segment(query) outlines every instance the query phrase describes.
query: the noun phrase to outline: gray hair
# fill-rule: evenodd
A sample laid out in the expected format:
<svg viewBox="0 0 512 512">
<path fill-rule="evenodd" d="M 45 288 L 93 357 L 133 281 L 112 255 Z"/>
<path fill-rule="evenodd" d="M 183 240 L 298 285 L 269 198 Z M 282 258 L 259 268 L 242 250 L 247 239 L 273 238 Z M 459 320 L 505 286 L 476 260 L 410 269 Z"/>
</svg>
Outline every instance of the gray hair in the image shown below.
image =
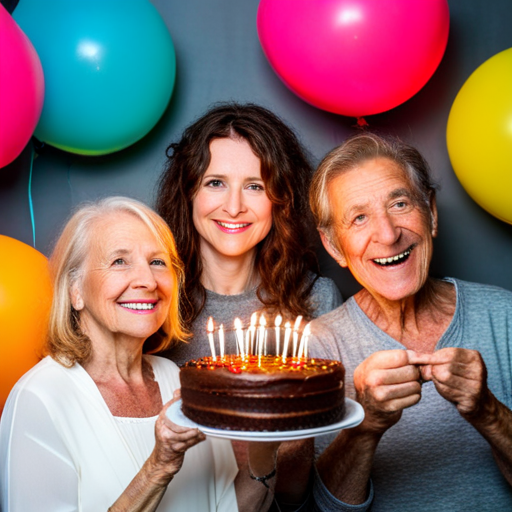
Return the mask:
<svg viewBox="0 0 512 512">
<path fill-rule="evenodd" d="M 420 206 L 427 211 L 438 187 L 431 177 L 430 169 L 427 162 L 417 149 L 395 138 L 387 138 L 371 133 L 365 133 L 353 136 L 327 154 L 319 165 L 313 177 L 310 189 L 310 205 L 317 224 L 318 229 L 332 237 L 333 216 L 330 205 L 328 194 L 328 189 L 331 182 L 341 174 L 352 169 L 363 162 L 377 158 L 386 158 L 396 163 L 407 175 L 412 185 Z"/>
</svg>

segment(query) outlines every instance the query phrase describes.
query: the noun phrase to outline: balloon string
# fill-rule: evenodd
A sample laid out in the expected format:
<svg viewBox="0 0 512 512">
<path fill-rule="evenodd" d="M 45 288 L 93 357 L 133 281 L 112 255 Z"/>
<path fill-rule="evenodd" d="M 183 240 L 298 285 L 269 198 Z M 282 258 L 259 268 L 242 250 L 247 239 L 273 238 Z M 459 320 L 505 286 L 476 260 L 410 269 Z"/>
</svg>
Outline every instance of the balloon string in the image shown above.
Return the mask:
<svg viewBox="0 0 512 512">
<path fill-rule="evenodd" d="M 33 239 L 33 244 L 34 248 L 36 247 L 35 230 L 35 226 L 34 211 L 31 191 L 32 183 L 33 168 L 34 156 L 35 151 L 33 145 L 32 147 L 29 178 L 28 189 L 28 196 L 30 213 L 31 219 Z"/>
</svg>

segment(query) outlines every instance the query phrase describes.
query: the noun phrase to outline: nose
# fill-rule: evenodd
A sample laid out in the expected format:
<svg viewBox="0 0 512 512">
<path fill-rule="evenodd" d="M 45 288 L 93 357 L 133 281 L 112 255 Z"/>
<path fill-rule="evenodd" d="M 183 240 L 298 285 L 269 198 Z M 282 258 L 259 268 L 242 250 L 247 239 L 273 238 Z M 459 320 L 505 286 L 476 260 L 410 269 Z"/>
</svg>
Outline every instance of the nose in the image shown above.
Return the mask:
<svg viewBox="0 0 512 512">
<path fill-rule="evenodd" d="M 236 188 L 230 188 L 226 194 L 223 210 L 227 213 L 233 218 L 246 211 L 245 203 L 244 201 L 243 190 Z"/>
<path fill-rule="evenodd" d="M 401 228 L 397 224 L 395 219 L 389 213 L 385 212 L 378 216 L 374 223 L 374 230 L 373 239 L 377 242 L 386 245 L 392 245 L 398 241 L 401 235 Z"/>
<path fill-rule="evenodd" d="M 145 288 L 150 291 L 154 291 L 157 287 L 157 282 L 153 273 L 152 268 L 148 263 L 144 261 L 139 263 L 134 266 L 133 271 L 131 287 L 136 288 Z"/>
</svg>

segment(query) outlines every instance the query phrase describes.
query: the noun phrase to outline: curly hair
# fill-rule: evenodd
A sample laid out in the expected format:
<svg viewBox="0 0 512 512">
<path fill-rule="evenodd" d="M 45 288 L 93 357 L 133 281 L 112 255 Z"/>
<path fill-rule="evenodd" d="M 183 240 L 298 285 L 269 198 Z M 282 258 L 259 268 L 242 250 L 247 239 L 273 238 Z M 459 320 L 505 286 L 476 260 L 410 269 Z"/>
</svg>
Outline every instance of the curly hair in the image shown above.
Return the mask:
<svg viewBox="0 0 512 512">
<path fill-rule="evenodd" d="M 255 268 L 260 278 L 257 294 L 265 309 L 272 312 L 281 311 L 310 318 L 312 311 L 309 298 L 318 270 L 318 265 L 311 237 L 314 227 L 308 204 L 308 192 L 312 170 L 304 149 L 291 129 L 273 113 L 259 105 L 229 103 L 215 106 L 185 130 L 180 141 L 169 145 L 166 152 L 168 160 L 160 178 L 156 208 L 160 215 L 166 220 L 174 234 L 179 254 L 184 263 L 187 277 L 180 304 L 182 316 L 188 329 L 204 307 L 207 295 L 201 281 L 203 268 L 200 250 L 200 237 L 193 223 L 193 200 L 211 160 L 210 143 L 218 138 L 244 139 L 261 161 L 261 174 L 268 197 L 272 203 L 272 227 L 267 237 L 258 244 Z"/>
</svg>

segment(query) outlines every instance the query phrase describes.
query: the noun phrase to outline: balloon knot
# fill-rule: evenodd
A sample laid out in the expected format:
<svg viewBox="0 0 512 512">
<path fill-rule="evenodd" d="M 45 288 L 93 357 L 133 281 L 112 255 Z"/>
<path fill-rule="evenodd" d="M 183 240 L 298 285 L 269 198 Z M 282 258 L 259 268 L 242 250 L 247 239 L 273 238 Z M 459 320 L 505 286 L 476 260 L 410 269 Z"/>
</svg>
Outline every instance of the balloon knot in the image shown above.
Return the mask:
<svg viewBox="0 0 512 512">
<path fill-rule="evenodd" d="M 365 117 L 358 117 L 356 123 L 357 124 L 353 126 L 356 127 L 360 129 L 364 129 L 369 126 L 369 125 L 365 119 L 363 118 Z"/>
</svg>

